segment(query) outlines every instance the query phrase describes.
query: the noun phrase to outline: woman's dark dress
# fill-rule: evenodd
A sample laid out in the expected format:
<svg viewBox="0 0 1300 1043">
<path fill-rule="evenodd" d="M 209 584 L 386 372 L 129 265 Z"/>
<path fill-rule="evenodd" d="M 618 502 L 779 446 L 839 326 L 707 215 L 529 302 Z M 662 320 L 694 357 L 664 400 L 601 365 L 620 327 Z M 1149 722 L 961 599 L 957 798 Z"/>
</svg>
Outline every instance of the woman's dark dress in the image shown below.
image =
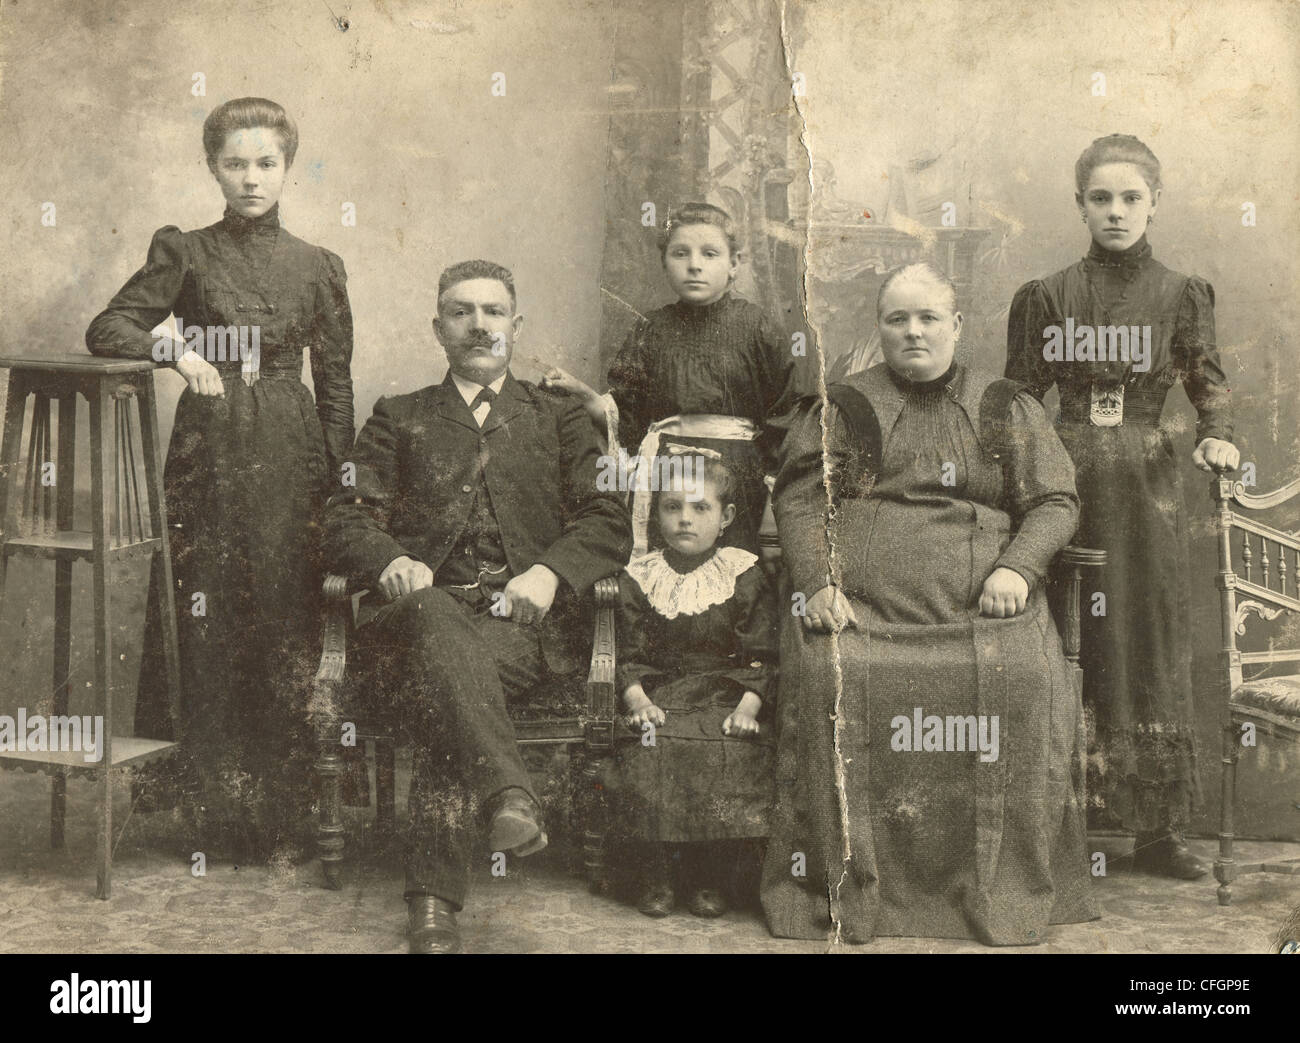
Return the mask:
<svg viewBox="0 0 1300 1043">
<path fill-rule="evenodd" d="M 793 617 L 784 628 L 781 651 L 782 691 L 774 818 L 763 877 L 763 905 L 774 936 L 865 942 L 877 935 L 975 938 L 990 944 L 1034 944 L 1044 941 L 1048 924 L 1093 918 L 1084 830 L 1081 706 L 1043 590 L 1042 578 L 1055 554 L 1068 542 L 1078 516 L 1070 461 L 1037 402 L 1023 390 L 1012 399 L 1007 418 L 1009 460 L 998 460 L 977 426 L 984 389 L 993 379 L 958 366 L 934 382 L 912 385 L 881 364 L 844 380 L 866 397 L 879 424 L 882 448 L 873 481 L 859 498 L 842 497 L 829 518 L 822 460 L 843 474 L 859 444 L 834 404 L 823 410 L 817 402 L 795 423 L 783 448 L 774 501 L 783 552 L 795 589 L 810 599 L 832 576 L 853 607 L 859 625 L 835 635 L 805 631 Z M 971 719 L 998 720 L 997 757 L 986 760 L 975 736 L 953 734 L 950 748 L 900 744 L 899 717 L 910 725 L 918 713 L 945 720 Z M 981 617 L 978 605 L 985 579 L 1000 566 L 1024 575 L 1031 592 L 1025 612 L 1007 619 Z"/>
<path fill-rule="evenodd" d="M 86 344 L 97 355 L 152 359 L 155 339 L 148 331 L 174 313 L 180 326 L 260 326 L 260 370 L 251 387 L 243 379 L 239 360 L 213 362 L 221 374 L 225 397 L 199 396 L 187 388 L 180 397 L 165 467 L 164 480 L 176 593 L 182 689 L 183 782 L 206 843 L 231 842 L 247 856 L 296 840 L 296 829 L 311 800 L 310 768 L 315 743 L 304 710 L 318 653 L 317 511 L 339 475 L 354 436 L 351 376 L 352 324 L 342 262 L 333 253 L 299 240 L 279 227 L 278 206 L 256 220 L 228 213 L 217 224 L 186 234 L 169 225 L 154 234 L 145 266 L 132 277 L 87 329 Z M 150 597 L 137 706 L 137 733 L 151 737 L 172 738 L 160 639 L 161 623 Z M 310 356 L 316 402 L 301 379 L 304 351 Z"/>
<path fill-rule="evenodd" d="M 1115 253 L 1093 244 L 1087 256 L 1067 269 L 1020 287 L 1009 316 L 1007 375 L 1028 385 L 1040 399 L 1055 383 L 1062 399 L 1058 431 L 1076 466 L 1081 515 L 1076 543 L 1106 550 L 1108 558 L 1099 589 L 1106 594 L 1105 616 L 1086 618 L 1082 633 L 1085 705 L 1095 725 L 1096 751 L 1089 789 L 1094 807 L 1105 808 L 1102 818 L 1142 832 L 1186 827 L 1196 795 L 1195 760 L 1191 699 L 1190 600 L 1182 487 L 1172 428 L 1159 422 L 1168 390 L 1180 379 L 1198 413 L 1194 445 L 1207 437 L 1232 441 L 1229 392 L 1216 347 L 1212 287 L 1202 279 L 1173 272 L 1156 261 L 1144 237 L 1125 252 Z M 1127 364 L 1044 360 L 1044 328 L 1054 325 L 1063 328 L 1068 317 L 1078 326 L 1151 326 L 1151 366 L 1144 373 Z M 1102 428 L 1089 423 L 1090 386 L 1121 383 L 1124 387 L 1123 425 Z"/>
<path fill-rule="evenodd" d="M 640 731 L 619 737 L 617 766 L 607 784 L 618 830 L 629 839 L 669 843 L 766 837 L 772 794 L 772 744 L 770 723 L 752 738 L 725 737 L 721 727 L 748 690 L 763 699 L 760 722 L 771 722 L 777 658 L 777 630 L 774 601 L 762 568 L 753 562 L 735 578 L 734 593 L 726 601 L 669 618 L 657 612 L 632 576 L 621 576 L 617 682 L 619 695 L 639 681 L 650 699 L 665 712 L 666 722 L 655 730 L 655 745 L 643 745 Z"/>
<path fill-rule="evenodd" d="M 650 424 L 676 415 L 717 414 L 752 420 L 759 434 L 754 442 L 664 437 L 660 445 L 696 445 L 719 452 L 736 475 L 740 486 L 737 517 L 720 542 L 758 552 L 758 532 L 767 498 L 762 476 L 770 472 L 776 449 L 784 433 L 782 417 L 796 403 L 796 368 L 790 340 L 759 306 L 729 293 L 710 305 L 696 306 L 679 301 L 654 311 L 635 323 L 608 372 L 609 391 L 619 410 L 618 440 L 630 455 L 635 455 Z M 655 546 L 653 512 L 651 516 L 651 547 Z"/>
</svg>

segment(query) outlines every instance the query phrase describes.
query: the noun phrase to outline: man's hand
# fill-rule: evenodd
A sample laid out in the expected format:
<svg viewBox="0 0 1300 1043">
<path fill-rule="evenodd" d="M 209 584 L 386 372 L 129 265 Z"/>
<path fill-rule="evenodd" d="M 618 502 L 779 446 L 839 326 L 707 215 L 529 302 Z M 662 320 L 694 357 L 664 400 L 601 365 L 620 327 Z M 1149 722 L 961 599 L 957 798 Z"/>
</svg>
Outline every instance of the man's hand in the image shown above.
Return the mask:
<svg viewBox="0 0 1300 1043">
<path fill-rule="evenodd" d="M 524 625 L 539 624 L 551 608 L 558 588 L 559 578 L 552 570 L 542 564 L 535 564 L 522 574 L 511 579 L 504 589 L 499 615 Z"/>
<path fill-rule="evenodd" d="M 762 705 L 760 696 L 753 692 L 745 692 L 736 708 L 725 720 L 722 727 L 723 734 L 730 737 L 745 738 L 757 735 L 761 728 L 756 719 Z"/>
<path fill-rule="evenodd" d="M 1206 472 L 1221 473 L 1238 469 L 1240 454 L 1236 446 L 1231 443 L 1216 438 L 1206 438 L 1201 441 L 1194 451 L 1192 459 L 1195 465 Z"/>
<path fill-rule="evenodd" d="M 195 352 L 182 352 L 175 364 L 176 371 L 186 380 L 190 390 L 197 394 L 205 396 L 224 396 L 224 388 L 218 369 Z"/>
<path fill-rule="evenodd" d="M 858 627 L 858 621 L 847 598 L 834 587 L 828 585 L 820 590 L 808 600 L 803 621 L 805 629 L 820 632 L 829 632 L 842 630 L 847 626 Z"/>
<path fill-rule="evenodd" d="M 999 567 L 992 572 L 983 585 L 979 606 L 983 615 L 998 618 L 1008 618 L 1021 614 L 1025 609 L 1029 594 L 1029 585 L 1023 576 L 1014 570 L 1004 567 Z"/>
<path fill-rule="evenodd" d="M 426 564 L 403 555 L 395 559 L 386 566 L 378 580 L 379 588 L 388 600 L 392 601 L 413 591 L 433 586 L 433 573 Z"/>
</svg>

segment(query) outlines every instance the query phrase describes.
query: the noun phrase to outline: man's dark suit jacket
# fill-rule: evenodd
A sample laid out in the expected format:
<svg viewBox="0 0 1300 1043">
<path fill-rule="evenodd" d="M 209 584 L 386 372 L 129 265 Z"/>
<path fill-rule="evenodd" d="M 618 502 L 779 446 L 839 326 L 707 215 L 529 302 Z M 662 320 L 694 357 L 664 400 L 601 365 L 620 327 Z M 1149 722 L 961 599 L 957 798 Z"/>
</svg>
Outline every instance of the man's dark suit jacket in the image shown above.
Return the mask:
<svg viewBox="0 0 1300 1043">
<path fill-rule="evenodd" d="M 334 497 L 324 519 L 326 561 L 358 585 L 371 588 L 370 603 L 382 602 L 377 579 L 390 562 L 403 555 L 424 562 L 436 575 L 467 524 L 481 462 L 511 574 L 517 577 L 537 562 L 550 568 L 562 580 L 554 608 L 543 624 L 543 647 L 552 670 L 570 669 L 573 664 L 564 651 L 573 635 L 564 623 L 574 610 L 573 592 L 585 592 L 596 580 L 619 572 L 632 549 L 629 514 L 618 493 L 597 491 L 601 447 L 588 414 L 575 396 L 543 389 L 508 375 L 481 431 L 450 375 L 442 382 L 405 395 L 380 398 L 358 438 L 350 458 L 356 465 L 356 489 Z"/>
</svg>

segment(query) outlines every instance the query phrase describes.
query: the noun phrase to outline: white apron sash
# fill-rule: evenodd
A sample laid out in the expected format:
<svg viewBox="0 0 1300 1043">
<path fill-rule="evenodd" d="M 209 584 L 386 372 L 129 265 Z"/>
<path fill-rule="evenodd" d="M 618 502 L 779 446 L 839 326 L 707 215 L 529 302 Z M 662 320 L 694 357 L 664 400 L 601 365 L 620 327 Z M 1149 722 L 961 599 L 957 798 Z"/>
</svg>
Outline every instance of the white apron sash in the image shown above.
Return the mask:
<svg viewBox="0 0 1300 1043">
<path fill-rule="evenodd" d="M 650 425 L 640 445 L 637 458 L 629 482 L 634 542 L 634 556 L 647 553 L 652 481 L 661 436 L 739 441 L 753 441 L 758 432 L 755 424 L 747 419 L 728 415 L 708 414 L 674 415 Z"/>
</svg>

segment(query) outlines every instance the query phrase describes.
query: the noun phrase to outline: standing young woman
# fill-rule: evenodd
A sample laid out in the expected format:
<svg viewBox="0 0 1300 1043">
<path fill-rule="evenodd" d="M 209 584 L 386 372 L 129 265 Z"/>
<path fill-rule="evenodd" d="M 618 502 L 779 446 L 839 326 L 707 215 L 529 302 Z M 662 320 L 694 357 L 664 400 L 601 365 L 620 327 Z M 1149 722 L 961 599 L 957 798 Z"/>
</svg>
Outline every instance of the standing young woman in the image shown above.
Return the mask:
<svg viewBox="0 0 1300 1043">
<path fill-rule="evenodd" d="M 1190 667 L 1190 610 L 1181 483 L 1171 429 L 1160 421 L 1168 390 L 1180 379 L 1198 415 L 1193 461 L 1204 470 L 1233 469 L 1240 460 L 1232 439 L 1229 392 L 1216 347 L 1213 290 L 1205 280 L 1171 271 L 1155 260 L 1146 236 L 1161 194 L 1160 163 L 1137 137 L 1116 134 L 1095 140 L 1076 161 L 1076 202 L 1092 239 L 1087 255 L 1073 266 L 1019 288 L 1009 316 L 1007 376 L 1023 382 L 1040 398 L 1055 384 L 1060 394 L 1059 433 L 1076 466 L 1081 518 L 1075 542 L 1108 551 L 1104 583 L 1107 613 L 1084 628 L 1085 705 L 1095 721 L 1099 792 L 1108 819 L 1136 832 L 1135 864 L 1150 871 L 1192 880 L 1207 871 L 1181 838 L 1196 794 Z"/>
<path fill-rule="evenodd" d="M 279 223 L 279 199 L 299 141 L 296 126 L 280 105 L 258 97 L 227 101 L 209 115 L 202 131 L 208 167 L 226 199 L 221 221 L 190 233 L 169 225 L 155 232 L 146 262 L 88 327 L 86 342 L 93 354 L 171 362 L 188 383 L 179 401 L 165 469 L 165 492 L 176 582 L 182 677 L 182 721 L 186 769 L 180 784 L 185 805 L 198 818 L 198 839 L 246 858 L 293 848 L 310 799 L 310 765 L 314 746 L 305 713 L 317 619 L 316 512 L 339 473 L 354 436 L 351 374 L 352 324 L 343 264 L 335 254 L 291 236 Z M 161 619 L 147 618 L 137 713 L 137 733 L 168 738 L 171 730 L 159 642 Z M 172 314 L 184 330 L 201 332 L 184 355 L 149 332 Z M 155 806 L 169 802 L 162 775 L 151 778 Z M 301 380 L 304 352 L 309 354 L 316 401 Z"/>
</svg>

